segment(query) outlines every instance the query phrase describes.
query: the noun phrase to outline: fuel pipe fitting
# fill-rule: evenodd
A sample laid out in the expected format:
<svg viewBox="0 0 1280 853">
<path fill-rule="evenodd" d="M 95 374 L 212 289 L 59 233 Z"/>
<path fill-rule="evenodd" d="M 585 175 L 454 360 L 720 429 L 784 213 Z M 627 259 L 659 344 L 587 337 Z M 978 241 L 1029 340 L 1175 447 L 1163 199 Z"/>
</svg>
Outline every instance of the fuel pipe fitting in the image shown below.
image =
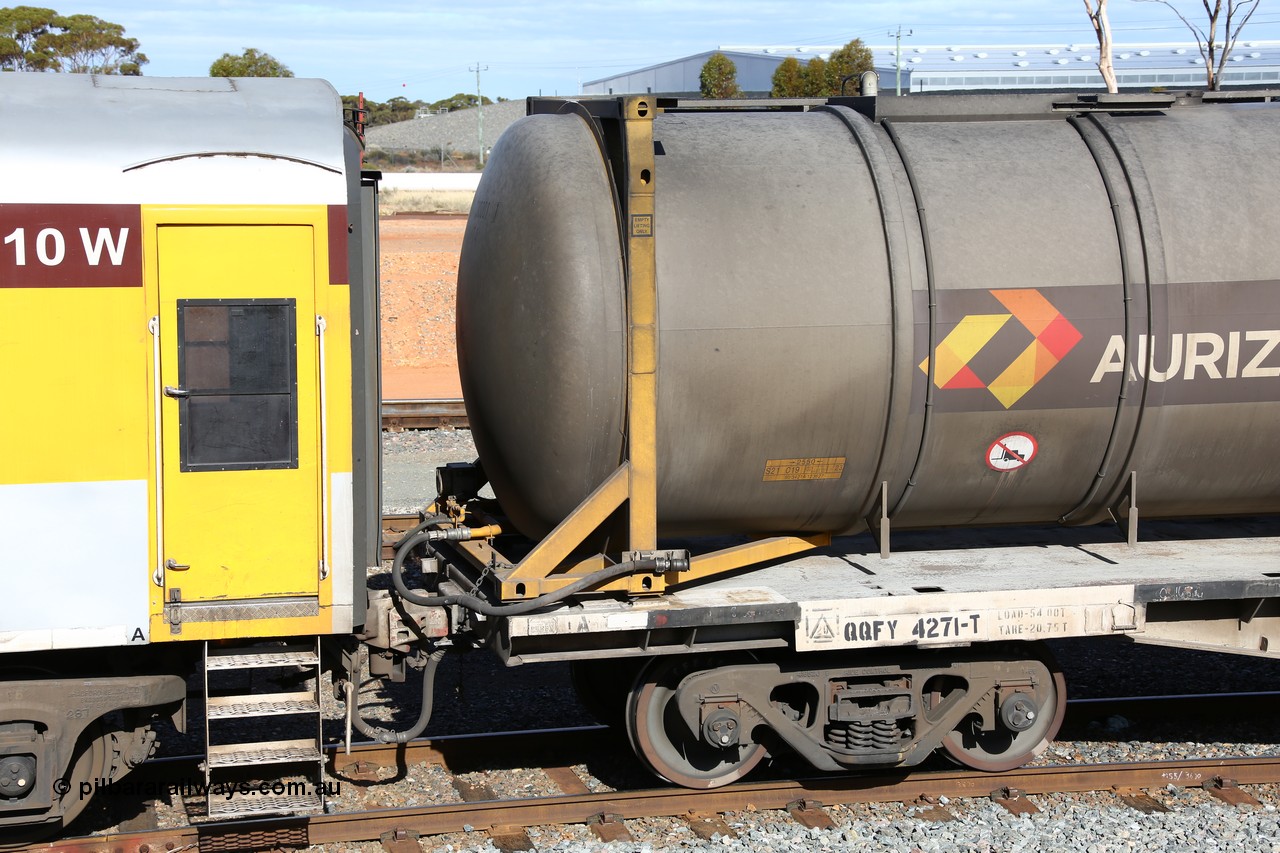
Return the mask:
<svg viewBox="0 0 1280 853">
<path fill-rule="evenodd" d="M 690 568 L 690 559 L 688 551 L 629 551 L 622 554 L 624 562 L 630 562 L 646 566 L 652 566 L 651 570 L 653 574 L 657 575 L 669 572 L 687 572 Z"/>
<path fill-rule="evenodd" d="M 425 535 L 424 541 L 428 542 L 455 541 L 469 541 L 473 539 L 482 539 L 497 536 L 502 532 L 499 525 L 489 525 L 484 527 L 472 528 L 465 526 L 431 529 L 423 531 Z"/>
</svg>

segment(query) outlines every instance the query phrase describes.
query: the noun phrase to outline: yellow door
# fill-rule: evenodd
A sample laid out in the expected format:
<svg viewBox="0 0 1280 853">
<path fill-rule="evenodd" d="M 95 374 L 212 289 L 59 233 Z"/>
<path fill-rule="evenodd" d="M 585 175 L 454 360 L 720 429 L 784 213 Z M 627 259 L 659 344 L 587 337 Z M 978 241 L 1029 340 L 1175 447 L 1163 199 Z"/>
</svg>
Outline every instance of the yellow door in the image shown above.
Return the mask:
<svg viewBox="0 0 1280 853">
<path fill-rule="evenodd" d="M 228 601 L 281 596 L 316 596 L 319 582 L 320 531 L 318 359 L 314 302 L 313 234 L 310 226 L 171 225 L 158 227 L 159 310 L 161 347 L 163 557 L 166 602 Z"/>
</svg>

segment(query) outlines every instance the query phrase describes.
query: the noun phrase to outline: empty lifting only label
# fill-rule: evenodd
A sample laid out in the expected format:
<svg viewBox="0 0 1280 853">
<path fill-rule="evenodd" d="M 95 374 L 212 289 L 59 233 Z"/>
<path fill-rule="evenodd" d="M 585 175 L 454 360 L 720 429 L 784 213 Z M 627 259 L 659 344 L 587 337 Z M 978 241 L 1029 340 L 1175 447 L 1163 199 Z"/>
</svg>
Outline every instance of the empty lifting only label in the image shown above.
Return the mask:
<svg viewBox="0 0 1280 853">
<path fill-rule="evenodd" d="M 812 457 L 810 458 L 782 459 L 767 460 L 764 471 L 763 481 L 795 481 L 829 479 L 841 478 L 846 461 L 846 457 Z"/>
</svg>

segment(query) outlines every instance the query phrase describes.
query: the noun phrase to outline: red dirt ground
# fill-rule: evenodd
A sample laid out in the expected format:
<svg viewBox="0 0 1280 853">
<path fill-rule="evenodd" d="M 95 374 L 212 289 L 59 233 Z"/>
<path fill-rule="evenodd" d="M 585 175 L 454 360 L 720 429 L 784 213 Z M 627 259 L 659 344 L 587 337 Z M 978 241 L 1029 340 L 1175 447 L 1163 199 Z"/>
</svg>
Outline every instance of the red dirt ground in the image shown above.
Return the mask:
<svg viewBox="0 0 1280 853">
<path fill-rule="evenodd" d="M 466 217 L 414 217 L 394 216 L 381 219 L 381 332 L 383 399 L 461 398 L 454 339 L 455 291 L 459 256 Z"/>
</svg>

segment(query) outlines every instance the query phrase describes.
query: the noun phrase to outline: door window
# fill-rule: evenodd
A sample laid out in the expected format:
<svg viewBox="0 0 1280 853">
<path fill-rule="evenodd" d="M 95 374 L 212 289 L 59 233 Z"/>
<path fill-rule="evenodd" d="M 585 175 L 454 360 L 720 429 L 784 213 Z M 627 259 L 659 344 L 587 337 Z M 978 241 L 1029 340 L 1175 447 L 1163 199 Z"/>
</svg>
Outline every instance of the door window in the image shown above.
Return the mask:
<svg viewBox="0 0 1280 853">
<path fill-rule="evenodd" d="M 182 471 L 213 471 L 298 468 L 298 433 L 295 319 L 296 307 L 294 299 L 178 300 L 178 333 L 180 465 Z"/>
</svg>

